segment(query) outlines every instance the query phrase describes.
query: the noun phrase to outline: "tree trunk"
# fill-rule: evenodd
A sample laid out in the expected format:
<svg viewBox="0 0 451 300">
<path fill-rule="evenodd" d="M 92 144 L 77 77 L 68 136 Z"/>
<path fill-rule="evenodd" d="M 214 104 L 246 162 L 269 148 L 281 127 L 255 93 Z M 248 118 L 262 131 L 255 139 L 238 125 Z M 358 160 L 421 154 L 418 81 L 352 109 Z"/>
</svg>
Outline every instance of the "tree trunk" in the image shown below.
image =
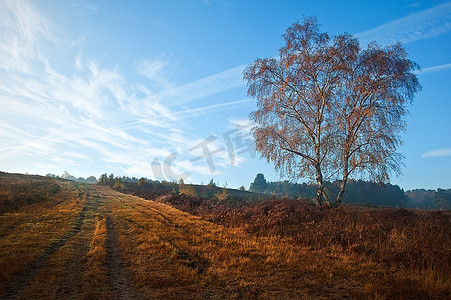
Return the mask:
<svg viewBox="0 0 451 300">
<path fill-rule="evenodd" d="M 316 169 L 316 175 L 317 187 L 316 192 L 317 196 L 316 201 L 316 205 L 320 205 L 323 203 L 323 199 L 325 199 L 326 203 L 330 206 L 330 203 L 329 198 L 325 190 L 324 191 L 323 179 L 321 169 L 317 164 Z"/>
<path fill-rule="evenodd" d="M 319 166 L 316 166 L 316 178 L 317 184 L 316 195 L 317 193 L 316 201 L 316 205 L 321 205 L 323 201 L 322 183 L 322 175 Z"/>
<path fill-rule="evenodd" d="M 345 188 L 346 186 L 349 173 L 348 170 L 348 162 L 349 158 L 346 156 L 345 155 L 344 162 L 344 166 L 343 175 L 340 186 L 340 189 L 335 202 L 335 206 L 340 206 L 341 204 L 342 198 L 344 194 Z"/>
<path fill-rule="evenodd" d="M 345 178 L 343 178 L 340 185 L 340 189 L 338 194 L 334 205 L 337 206 L 337 207 L 341 205 L 343 195 L 344 195 L 345 188 L 347 181 L 347 175 L 345 180 Z"/>
<path fill-rule="evenodd" d="M 331 202 L 330 204 L 329 196 L 328 196 L 326 191 L 324 187 L 324 185 L 322 189 L 323 196 L 328 206 L 331 207 Z"/>
</svg>

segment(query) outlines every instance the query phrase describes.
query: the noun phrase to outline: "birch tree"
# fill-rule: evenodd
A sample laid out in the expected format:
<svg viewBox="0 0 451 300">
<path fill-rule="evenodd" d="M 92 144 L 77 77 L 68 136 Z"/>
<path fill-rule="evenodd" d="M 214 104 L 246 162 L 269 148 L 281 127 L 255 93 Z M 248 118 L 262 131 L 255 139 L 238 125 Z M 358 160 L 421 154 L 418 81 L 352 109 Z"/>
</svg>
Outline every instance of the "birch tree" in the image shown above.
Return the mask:
<svg viewBox="0 0 451 300">
<path fill-rule="evenodd" d="M 252 129 L 257 151 L 270 162 L 274 163 L 276 169 L 289 176 L 307 178 L 317 184 L 316 203 L 320 205 L 325 202 L 330 206 L 340 205 L 348 178 L 361 176 L 379 182 L 388 182 L 392 173 L 399 174 L 403 157 L 396 151 L 402 143 L 400 134 L 406 129 L 407 104 L 413 101 L 414 96 L 421 88 L 415 73 L 419 68 L 416 63 L 408 59 L 405 49 L 399 44 L 383 47 L 372 41 L 364 50 L 356 38 L 347 33 L 332 37 L 321 31 L 316 18 L 306 18 L 303 23 L 295 22 L 283 36 L 286 45 L 280 48 L 278 58 L 257 59 L 245 69 L 243 74 L 248 86 L 248 95 L 256 100 L 258 109 L 250 114 L 250 118 L 257 125 Z M 339 182 L 335 200 L 331 195 L 326 183 L 331 181 Z"/>
</svg>

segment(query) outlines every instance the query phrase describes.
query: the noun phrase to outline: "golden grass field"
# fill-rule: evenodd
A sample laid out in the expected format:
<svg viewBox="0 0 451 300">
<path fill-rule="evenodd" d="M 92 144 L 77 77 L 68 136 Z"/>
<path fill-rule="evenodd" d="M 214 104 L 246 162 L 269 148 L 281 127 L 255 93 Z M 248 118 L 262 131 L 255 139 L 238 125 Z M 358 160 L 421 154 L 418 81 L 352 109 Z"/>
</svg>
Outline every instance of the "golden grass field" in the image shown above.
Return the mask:
<svg viewBox="0 0 451 300">
<path fill-rule="evenodd" d="M 328 253 L 299 245 L 279 236 L 252 235 L 239 228 L 228 228 L 178 210 L 168 205 L 117 192 L 107 187 L 33 177 L 6 175 L 2 173 L 0 177 L 0 194 L 5 204 L 0 213 L 0 299 L 236 299 L 428 299 L 450 298 L 450 275 L 437 277 L 432 269 L 428 272 L 404 271 L 337 251 Z M 18 190 L 23 191 L 23 197 L 33 199 L 37 190 L 43 196 L 9 208 Z"/>
</svg>

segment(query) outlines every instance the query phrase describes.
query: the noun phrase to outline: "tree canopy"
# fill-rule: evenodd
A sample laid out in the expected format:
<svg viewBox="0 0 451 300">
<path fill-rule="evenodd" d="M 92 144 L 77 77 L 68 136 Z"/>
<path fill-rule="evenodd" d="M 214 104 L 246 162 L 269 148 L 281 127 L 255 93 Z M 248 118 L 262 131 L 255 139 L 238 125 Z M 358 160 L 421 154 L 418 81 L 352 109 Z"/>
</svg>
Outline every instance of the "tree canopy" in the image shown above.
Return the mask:
<svg viewBox="0 0 451 300">
<path fill-rule="evenodd" d="M 262 173 L 258 173 L 256 176 L 256 177 L 253 182 L 250 186 L 250 191 L 259 193 L 263 193 L 266 191 L 267 185 L 266 179 Z"/>
<path fill-rule="evenodd" d="M 390 173 L 400 174 L 402 157 L 396 150 L 402 142 L 400 135 L 406 127 L 404 117 L 408 112 L 406 107 L 421 87 L 414 72 L 420 67 L 408 58 L 405 49 L 399 44 L 383 47 L 372 41 L 364 50 L 356 38 L 347 33 L 332 37 L 321 31 L 317 20 L 312 17 L 291 25 L 283 36 L 285 44 L 279 51 L 279 58 L 257 59 L 245 69 L 243 74 L 248 86 L 248 95 L 257 100 L 257 110 L 251 113 L 250 118 L 256 125 L 253 130 L 257 150 L 282 173 L 294 177 L 306 177 L 317 184 L 316 199 L 318 205 L 325 201 L 330 205 L 340 205 L 349 176 L 358 176 L 379 182 L 389 182 Z M 333 203 L 324 182 L 339 180 L 339 191 Z"/>
</svg>

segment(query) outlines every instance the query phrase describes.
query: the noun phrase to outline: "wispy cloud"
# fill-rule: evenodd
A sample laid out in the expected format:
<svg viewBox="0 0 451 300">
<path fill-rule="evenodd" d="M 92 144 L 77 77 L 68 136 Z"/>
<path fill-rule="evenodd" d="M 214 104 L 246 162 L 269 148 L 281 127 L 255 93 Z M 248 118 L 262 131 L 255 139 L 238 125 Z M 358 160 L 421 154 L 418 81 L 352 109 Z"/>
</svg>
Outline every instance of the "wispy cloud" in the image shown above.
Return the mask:
<svg viewBox="0 0 451 300">
<path fill-rule="evenodd" d="M 157 99 L 165 99 L 171 103 L 180 105 L 181 104 L 186 103 L 192 100 L 197 99 L 245 85 L 242 78 L 242 73 L 246 65 L 241 65 L 213 75 L 170 89 L 164 91 L 157 95 L 156 94 Z"/>
<path fill-rule="evenodd" d="M 83 6 L 85 7 L 84 8 L 92 12 L 97 13 L 99 11 L 99 7 L 97 5 L 87 4 Z"/>
<path fill-rule="evenodd" d="M 408 43 L 420 40 L 428 39 L 439 35 L 451 31 L 451 2 L 438 5 L 430 9 L 404 17 L 394 21 L 389 22 L 367 31 L 355 34 L 357 35 L 363 45 L 374 40 L 384 45 L 393 44 L 397 42 Z"/>
<path fill-rule="evenodd" d="M 235 127 L 241 127 L 249 129 L 253 127 L 256 124 L 248 119 L 238 118 L 232 118 L 227 120 Z"/>
<path fill-rule="evenodd" d="M 162 88 L 166 90 L 171 89 L 175 87 L 173 83 L 168 80 L 165 75 L 165 70 L 168 66 L 168 64 L 165 60 L 161 58 L 157 58 L 152 60 L 144 58 L 138 63 L 138 70 L 140 74 L 146 77 L 151 80 L 151 83 L 158 88 Z"/>
<path fill-rule="evenodd" d="M 37 44 L 40 39 L 49 39 L 49 33 L 46 20 L 39 15 L 28 3 L 21 1 L 0 1 L 0 8 L 1 29 L 0 34 L 0 68 L 9 73 L 17 72 L 30 73 L 30 65 L 34 64 L 40 55 Z"/>
<path fill-rule="evenodd" d="M 187 171 L 204 175 L 211 171 L 205 161 L 191 161 L 192 157 L 202 155 L 202 151 L 193 152 L 188 149 L 208 138 L 182 129 L 188 118 L 229 109 L 251 105 L 252 101 L 248 99 L 211 104 L 203 100 L 204 106 L 196 107 L 193 100 L 204 98 L 243 86 L 242 73 L 244 64 L 185 84 L 177 85 L 168 76 L 169 62 L 165 57 L 143 58 L 136 64 L 136 73 L 142 75 L 142 82 L 132 82 L 121 73 L 120 67 L 102 67 L 102 62 L 85 57 L 83 50 L 85 36 L 72 38 L 78 42 L 58 38 L 54 24 L 50 22 L 32 5 L 26 1 L 0 1 L 0 97 L 0 159 L 1 164 L 7 164 L 14 159 L 35 156 L 36 166 L 77 165 L 99 160 L 128 174 L 150 176 L 153 161 L 160 160 L 162 169 L 168 170 L 167 158 L 177 152 L 177 157 L 171 169 L 174 174 L 182 174 Z M 396 25 L 409 24 L 419 32 L 430 21 L 433 30 L 425 35 L 409 33 L 407 41 L 434 36 L 448 31 L 450 3 L 381 26 L 361 35 L 378 40 L 378 35 L 393 38 L 397 37 Z M 213 155 L 217 167 L 224 168 L 232 166 L 231 154 L 220 133 L 211 145 L 212 151 L 223 149 Z M 69 73 L 61 69 L 53 54 L 64 48 L 70 49 L 64 54 L 73 65 Z M 442 71 L 450 68 L 449 64 L 424 69 L 423 73 Z M 233 166 L 245 161 L 246 154 L 233 153 Z M 245 124 L 245 120 L 230 120 L 230 130 Z M 96 11 L 94 6 L 88 9 Z"/>
<path fill-rule="evenodd" d="M 59 40 L 48 32 L 55 32 L 44 17 L 27 1 L 1 1 L 0 6 L 0 25 L 2 29 L 0 36 L 0 104 L 3 108 L 0 113 L 0 153 L 1 161 L 15 160 L 19 157 L 35 157 L 34 161 L 40 165 L 75 165 L 82 161 L 87 162 L 91 161 L 90 155 L 95 155 L 105 162 L 122 165 L 124 169 L 141 164 L 143 159 L 153 159 L 152 155 L 167 155 L 170 151 L 164 151 L 164 144 L 157 152 L 148 141 L 114 126 L 118 123 L 137 118 L 133 109 L 141 100 L 134 95 L 135 86 L 124 78 L 117 68 L 109 69 L 102 67 L 95 61 L 84 60 L 80 50 L 74 53 L 74 74 L 67 75 L 53 66 L 58 64 L 53 60 L 51 47 L 43 49 L 48 45 L 63 43 L 63 38 Z M 170 114 L 165 109 L 149 101 L 138 112 L 143 113 L 149 110 L 160 115 Z M 154 80 L 158 80 L 158 65 L 146 61 L 143 65 L 148 68 L 141 70 Z M 121 162 L 115 152 L 123 156 Z M 168 124 L 172 120 L 165 120 L 162 124 Z M 167 84 L 161 88 L 173 87 Z M 161 86 L 163 81 L 158 82 Z"/>
<path fill-rule="evenodd" d="M 367 31 L 355 34 L 363 44 L 375 40 L 383 44 L 392 44 L 398 42 L 408 43 L 419 40 L 426 39 L 451 31 L 451 1 L 434 7 L 430 9 L 401 18 L 397 20 L 386 23 Z M 155 95 L 155 99 L 165 99 L 165 103 L 178 104 L 182 104 L 200 98 L 238 87 L 243 86 L 242 73 L 246 65 L 241 65 L 186 84 L 162 91 L 161 93 Z M 441 71 L 447 69 L 446 64 L 442 68 L 432 69 L 425 69 L 422 73 Z"/>
<path fill-rule="evenodd" d="M 217 111 L 224 111 L 230 109 L 234 109 L 238 107 L 247 106 L 251 105 L 252 101 L 251 99 L 245 99 L 241 100 L 233 101 L 223 103 L 206 106 L 197 108 L 187 109 L 180 111 L 174 112 L 178 116 L 184 116 L 185 118 L 194 117 L 200 115 Z"/>
<path fill-rule="evenodd" d="M 414 72 L 421 75 L 438 72 L 442 71 L 449 70 L 451 69 L 451 64 L 446 64 L 442 65 L 430 67 L 425 68 L 419 71 Z"/>
<path fill-rule="evenodd" d="M 442 149 L 437 149 L 431 150 L 426 152 L 421 155 L 422 158 L 439 157 L 444 157 L 451 156 L 451 148 L 440 148 Z"/>
<path fill-rule="evenodd" d="M 204 138 L 180 130 L 182 120 L 190 117 L 250 104 L 248 99 L 194 108 L 179 106 L 192 100 L 221 92 L 241 85 L 241 66 L 189 83 L 177 86 L 167 78 L 168 63 L 163 57 L 140 59 L 136 72 L 146 78 L 143 83 L 130 82 L 121 73 L 118 67 L 104 68 L 99 61 L 85 58 L 81 49 L 83 43 L 74 44 L 56 36 L 53 32 L 59 32 L 27 1 L 0 2 L 0 96 L 0 105 L 5 108 L 0 111 L 0 161 L 4 166 L 19 158 L 34 157 L 32 164 L 36 166 L 74 166 L 95 161 L 102 161 L 128 174 L 152 176 L 152 161 L 160 160 L 163 169 L 172 174 L 185 174 L 187 167 L 191 172 L 205 174 L 209 169 L 205 161 L 191 162 L 193 155 L 188 149 Z M 52 44 L 60 46 L 66 42 L 68 46 L 68 55 L 73 63 L 72 73 L 68 74 L 58 69 L 58 63 L 52 54 L 57 47 L 42 48 Z M 221 166 L 228 167 L 224 162 L 227 152 L 214 155 Z M 167 159 L 174 153 L 178 153 L 177 159 L 171 167 L 167 165 Z"/>
</svg>

